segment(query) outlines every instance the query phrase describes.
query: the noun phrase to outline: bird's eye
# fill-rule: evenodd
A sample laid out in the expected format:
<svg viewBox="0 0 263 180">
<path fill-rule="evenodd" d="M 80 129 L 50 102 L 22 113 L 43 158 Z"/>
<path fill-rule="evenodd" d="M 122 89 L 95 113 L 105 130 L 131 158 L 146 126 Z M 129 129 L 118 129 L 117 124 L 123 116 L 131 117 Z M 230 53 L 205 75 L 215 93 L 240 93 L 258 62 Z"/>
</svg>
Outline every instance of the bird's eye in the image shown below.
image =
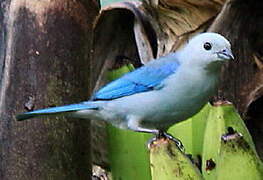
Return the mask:
<svg viewBox="0 0 263 180">
<path fill-rule="evenodd" d="M 211 43 L 207 42 L 206 42 L 203 47 L 204 47 L 205 50 L 211 50 L 212 46 Z"/>
</svg>

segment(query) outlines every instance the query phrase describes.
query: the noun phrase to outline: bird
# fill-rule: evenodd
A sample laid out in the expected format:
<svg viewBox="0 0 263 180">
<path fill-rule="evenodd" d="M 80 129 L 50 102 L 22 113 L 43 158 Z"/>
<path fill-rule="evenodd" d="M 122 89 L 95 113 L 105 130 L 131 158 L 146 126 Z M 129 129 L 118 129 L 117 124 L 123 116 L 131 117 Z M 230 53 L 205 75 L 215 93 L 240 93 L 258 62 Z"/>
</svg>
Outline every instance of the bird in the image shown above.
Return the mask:
<svg viewBox="0 0 263 180">
<path fill-rule="evenodd" d="M 87 119 L 102 120 L 122 129 L 126 129 L 138 132 L 152 133 L 158 135 L 163 134 L 171 126 L 187 119 L 198 113 L 217 91 L 222 67 L 227 62 L 234 59 L 231 49 L 231 44 L 225 37 L 217 33 L 211 32 L 204 32 L 193 37 L 182 47 L 176 51 L 151 61 L 133 71 L 126 74 L 106 85 L 92 95 L 90 99 L 80 103 L 31 111 L 20 114 L 15 117 L 20 121 L 38 116 L 53 115 L 58 115 L 62 114 L 66 116 L 71 117 Z"/>
</svg>

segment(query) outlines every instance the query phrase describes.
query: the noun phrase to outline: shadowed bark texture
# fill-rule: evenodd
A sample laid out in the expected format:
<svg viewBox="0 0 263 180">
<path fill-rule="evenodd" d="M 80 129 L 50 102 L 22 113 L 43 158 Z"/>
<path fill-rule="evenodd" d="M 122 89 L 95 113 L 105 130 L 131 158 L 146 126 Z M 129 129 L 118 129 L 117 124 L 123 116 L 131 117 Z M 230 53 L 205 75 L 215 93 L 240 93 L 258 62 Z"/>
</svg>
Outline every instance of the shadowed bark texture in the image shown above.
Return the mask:
<svg viewBox="0 0 263 180">
<path fill-rule="evenodd" d="M 1 73 L 0 104 L 0 179 L 4 180 L 39 179 L 70 179 L 90 179 L 91 175 L 89 121 L 59 117 L 39 118 L 21 122 L 15 121 L 15 115 L 20 112 L 82 101 L 88 98 L 89 93 L 90 54 L 92 35 L 92 24 L 98 9 L 96 2 L 90 1 L 83 3 L 81 1 L 61 0 L 48 1 L 44 0 L 2 0 L 0 13 L 1 25 L 0 49 L 1 53 L 0 58 Z"/>
</svg>

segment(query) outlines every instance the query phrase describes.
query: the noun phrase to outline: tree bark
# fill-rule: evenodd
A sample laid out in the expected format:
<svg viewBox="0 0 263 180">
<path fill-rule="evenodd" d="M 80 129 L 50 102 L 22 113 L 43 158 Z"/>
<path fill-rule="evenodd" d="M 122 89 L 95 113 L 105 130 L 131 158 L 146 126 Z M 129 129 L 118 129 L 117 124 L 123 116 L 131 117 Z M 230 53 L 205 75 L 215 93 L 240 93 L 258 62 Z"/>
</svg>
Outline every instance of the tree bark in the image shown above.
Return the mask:
<svg viewBox="0 0 263 180">
<path fill-rule="evenodd" d="M 0 162 L 0 179 L 5 180 L 38 179 L 89 179 L 91 174 L 89 121 L 70 119 L 59 117 L 42 118 L 19 122 L 15 121 L 15 115 L 19 112 L 77 102 L 87 99 L 90 92 L 89 82 L 91 45 L 92 37 L 92 23 L 98 11 L 96 1 L 87 1 L 83 4 L 81 1 L 61 0 L 48 1 L 44 0 L 2 0 L 0 14 L 1 23 L 0 54 L 0 72 L 1 76 L 0 99 Z"/>
</svg>

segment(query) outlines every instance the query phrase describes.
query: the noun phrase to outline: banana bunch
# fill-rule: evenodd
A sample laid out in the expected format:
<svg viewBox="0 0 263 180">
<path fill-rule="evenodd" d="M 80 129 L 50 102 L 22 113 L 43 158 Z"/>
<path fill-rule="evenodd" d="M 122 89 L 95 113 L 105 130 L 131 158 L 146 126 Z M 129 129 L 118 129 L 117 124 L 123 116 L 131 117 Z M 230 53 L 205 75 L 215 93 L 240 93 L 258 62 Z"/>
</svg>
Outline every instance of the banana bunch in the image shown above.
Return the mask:
<svg viewBox="0 0 263 180">
<path fill-rule="evenodd" d="M 250 135 L 244 123 L 234 108 L 230 103 L 220 102 L 213 106 L 209 104 L 199 113 L 194 117 L 171 128 L 169 132 L 182 141 L 187 152 L 181 153 L 174 143 L 168 141 L 165 143 L 156 142 L 158 144 L 150 148 L 150 158 L 152 174 L 152 179 L 168 179 L 188 179 L 223 180 L 258 180 L 263 179 L 263 165 L 256 152 L 254 144 Z M 191 154 L 191 163 L 185 154 Z M 199 170 L 197 172 L 196 170 L 198 166 Z"/>
<path fill-rule="evenodd" d="M 262 163 L 257 154 L 255 148 L 254 144 L 250 135 L 244 123 L 232 105 L 228 103 L 219 103 L 212 107 L 211 108 L 207 121 L 203 146 L 202 161 L 202 171 L 205 179 L 211 180 L 215 179 L 222 180 L 232 179 L 233 180 L 237 179 L 238 180 L 258 180 L 263 179 L 263 168 Z"/>
</svg>

